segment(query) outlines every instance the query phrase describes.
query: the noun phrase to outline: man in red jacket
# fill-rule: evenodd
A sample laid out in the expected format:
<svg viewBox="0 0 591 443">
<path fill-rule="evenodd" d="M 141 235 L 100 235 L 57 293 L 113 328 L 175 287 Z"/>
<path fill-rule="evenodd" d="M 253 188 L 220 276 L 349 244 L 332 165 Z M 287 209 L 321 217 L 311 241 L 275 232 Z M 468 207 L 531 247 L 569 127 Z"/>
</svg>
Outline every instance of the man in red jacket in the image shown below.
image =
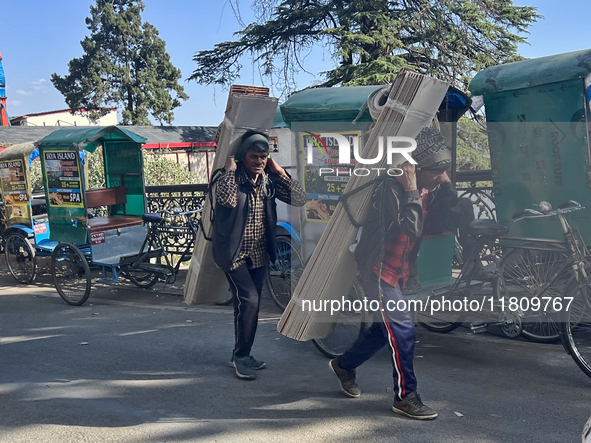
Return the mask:
<svg viewBox="0 0 591 443">
<path fill-rule="evenodd" d="M 399 166 L 405 173 L 395 178 L 386 178 L 377 187 L 373 196 L 374 202 L 363 227 L 361 237 L 355 251 L 356 259 L 367 297 L 380 301 L 382 309 L 380 313 L 381 319 L 377 321 L 341 356 L 330 361 L 330 367 L 339 380 L 342 391 L 350 397 L 359 397 L 360 391 L 355 379 L 355 369 L 388 343 L 392 362 L 395 397 L 393 407 L 393 412 L 415 419 L 428 420 L 437 418 L 437 413 L 423 403 L 417 392 L 417 383 L 413 366 L 415 335 L 415 327 L 409 312 L 388 310 L 386 306 L 397 306 L 396 302 L 403 299 L 401 289 L 408 277 L 408 255 L 422 234 L 426 218 L 429 222 L 432 233 L 446 231 L 457 222 L 456 217 L 450 210 L 458 203 L 457 194 L 446 172 L 451 163 L 451 154 L 442 135 L 434 128 L 424 128 L 417 137 L 417 147 L 413 153 L 416 166 L 407 162 Z"/>
</svg>

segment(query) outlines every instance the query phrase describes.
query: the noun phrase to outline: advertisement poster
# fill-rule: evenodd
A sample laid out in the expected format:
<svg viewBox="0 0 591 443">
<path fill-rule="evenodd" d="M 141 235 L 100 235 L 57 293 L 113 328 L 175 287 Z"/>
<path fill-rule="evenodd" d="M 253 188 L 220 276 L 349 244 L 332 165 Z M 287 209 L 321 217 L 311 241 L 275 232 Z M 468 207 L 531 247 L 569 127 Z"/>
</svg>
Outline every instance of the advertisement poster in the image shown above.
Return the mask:
<svg viewBox="0 0 591 443">
<path fill-rule="evenodd" d="M 51 206 L 84 208 L 81 180 L 80 165 L 78 159 L 78 153 L 69 151 L 45 151 L 44 154 L 46 177 L 46 181 L 48 190 L 49 203 Z"/>
<path fill-rule="evenodd" d="M 278 138 L 277 136 L 269 136 L 268 141 L 269 139 L 269 143 L 270 151 L 273 152 L 279 152 L 278 143 L 279 143 Z"/>
<path fill-rule="evenodd" d="M 338 142 L 333 137 L 322 137 L 318 134 L 304 133 L 302 137 L 302 142 L 305 170 L 303 184 L 307 197 L 306 208 L 306 221 L 328 222 L 337 206 L 339 197 L 344 191 L 356 162 L 353 153 L 353 147 L 359 144 L 359 131 L 338 132 L 349 140 L 351 149 L 350 157 L 352 161 L 348 164 L 339 164 Z M 309 162 L 309 152 L 311 152 L 312 162 Z"/>
<path fill-rule="evenodd" d="M 10 225 L 17 224 L 23 224 L 30 225 L 31 221 L 31 211 L 27 189 L 27 171 L 23 159 L 13 160 L 0 162 L 0 177 L 4 203 L 7 219 Z"/>
</svg>

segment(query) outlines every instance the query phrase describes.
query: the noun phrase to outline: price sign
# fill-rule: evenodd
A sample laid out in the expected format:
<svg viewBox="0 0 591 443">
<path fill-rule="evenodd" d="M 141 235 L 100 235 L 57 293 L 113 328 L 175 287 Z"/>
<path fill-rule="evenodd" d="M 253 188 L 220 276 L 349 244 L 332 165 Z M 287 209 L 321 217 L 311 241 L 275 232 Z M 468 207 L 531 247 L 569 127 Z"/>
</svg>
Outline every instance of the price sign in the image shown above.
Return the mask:
<svg viewBox="0 0 591 443">
<path fill-rule="evenodd" d="M 49 203 L 52 206 L 75 207 L 83 208 L 82 180 L 80 170 L 80 165 L 78 153 L 70 151 L 45 151 L 44 154 L 46 179 L 48 191 Z"/>
<path fill-rule="evenodd" d="M 20 223 L 30 225 L 31 221 L 31 211 L 29 202 L 28 183 L 27 171 L 25 161 L 20 159 L 6 161 L 0 162 L 0 179 L 3 201 L 5 206 L 9 225 Z"/>
</svg>

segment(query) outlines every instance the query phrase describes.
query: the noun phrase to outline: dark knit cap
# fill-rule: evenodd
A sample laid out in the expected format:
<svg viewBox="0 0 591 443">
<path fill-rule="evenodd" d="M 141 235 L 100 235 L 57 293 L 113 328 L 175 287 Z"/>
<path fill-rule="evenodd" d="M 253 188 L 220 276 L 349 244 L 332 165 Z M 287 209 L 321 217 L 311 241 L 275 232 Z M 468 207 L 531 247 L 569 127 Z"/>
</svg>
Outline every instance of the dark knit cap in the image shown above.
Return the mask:
<svg viewBox="0 0 591 443">
<path fill-rule="evenodd" d="M 265 135 L 257 133 L 248 134 L 248 132 L 237 150 L 234 155 L 234 158 L 239 161 L 240 161 L 248 149 L 255 147 L 256 144 L 256 150 L 262 152 L 269 152 L 269 144 L 268 139 Z"/>
<path fill-rule="evenodd" d="M 420 132 L 416 138 L 417 148 L 413 151 L 412 156 L 417 163 L 416 167 L 425 170 L 445 170 L 449 168 L 451 164 L 451 151 L 446 145 L 445 139 L 441 133 L 436 129 L 428 127 L 424 127 Z"/>
</svg>

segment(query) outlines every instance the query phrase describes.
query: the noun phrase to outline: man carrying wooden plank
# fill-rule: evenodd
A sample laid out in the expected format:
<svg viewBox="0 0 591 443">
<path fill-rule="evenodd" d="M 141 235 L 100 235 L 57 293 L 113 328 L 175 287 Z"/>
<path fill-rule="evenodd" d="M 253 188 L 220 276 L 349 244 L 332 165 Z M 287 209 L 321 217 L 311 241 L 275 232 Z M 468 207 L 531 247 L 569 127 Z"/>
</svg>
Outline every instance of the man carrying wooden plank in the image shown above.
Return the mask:
<svg viewBox="0 0 591 443">
<path fill-rule="evenodd" d="M 250 131 L 243 135 L 241 144 L 234 157 L 230 156 L 226 161 L 224 174 L 217 182 L 215 193 L 216 202 L 213 225 L 213 254 L 215 262 L 225 273 L 234 297 L 234 310 L 235 344 L 230 364 L 234 367 L 238 378 L 249 380 L 256 379 L 255 371 L 265 367 L 265 363 L 254 359 L 250 354 L 257 328 L 260 299 L 269 259 L 275 260 L 275 226 L 277 221 L 276 198 L 290 205 L 303 206 L 306 201 L 306 196 L 300 184 L 289 176 L 269 155 L 269 143 L 266 135 Z"/>
<path fill-rule="evenodd" d="M 339 380 L 342 391 L 350 397 L 360 397 L 360 390 L 355 380 L 355 369 L 367 360 L 386 344 L 390 347 L 394 381 L 394 412 L 415 419 L 428 420 L 437 418 L 437 413 L 423 403 L 416 391 L 417 383 L 413 367 L 415 336 L 415 326 L 408 311 L 398 311 L 391 308 L 400 300 L 404 300 L 401 290 L 408 276 L 408 254 L 422 234 L 425 217 L 434 223 L 430 223 L 432 229 L 439 224 L 443 233 L 454 217 L 450 210 L 458 201 L 457 194 L 446 172 L 451 163 L 451 154 L 440 132 L 432 128 L 424 128 L 416 138 L 417 147 L 412 156 L 417 163 L 416 167 L 408 162 L 398 166 L 405 172 L 396 178 L 386 178 L 376 189 L 373 195 L 373 205 L 363 226 L 360 240 L 355 249 L 355 256 L 367 298 L 381 301 L 380 317 L 344 354 L 330 362 L 330 367 Z M 430 198 L 429 190 L 437 190 L 435 198 Z"/>
</svg>

